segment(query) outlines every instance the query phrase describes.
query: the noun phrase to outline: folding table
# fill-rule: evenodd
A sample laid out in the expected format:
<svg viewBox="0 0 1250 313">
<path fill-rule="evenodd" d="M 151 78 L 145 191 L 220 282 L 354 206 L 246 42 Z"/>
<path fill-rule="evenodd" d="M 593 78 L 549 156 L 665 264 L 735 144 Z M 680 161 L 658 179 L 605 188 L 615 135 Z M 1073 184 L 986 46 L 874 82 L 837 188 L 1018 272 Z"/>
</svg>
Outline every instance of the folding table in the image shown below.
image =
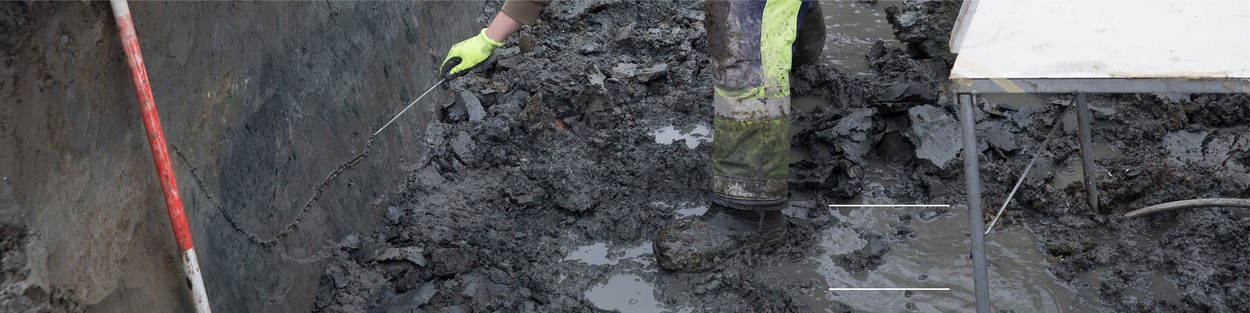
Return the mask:
<svg viewBox="0 0 1250 313">
<path fill-rule="evenodd" d="M 1250 93 L 1250 0 L 1207 0 L 1185 1 L 1163 0 L 966 0 L 963 4 L 950 41 L 951 51 L 958 54 L 950 75 L 951 89 L 957 99 L 962 130 L 964 170 L 966 178 L 977 312 L 989 313 L 988 280 L 985 263 L 978 153 L 973 106 L 979 94 L 1006 93 L 1074 93 L 1087 201 L 1092 210 L 1101 213 L 1093 168 L 1090 124 L 1092 117 L 1085 101 L 1085 93 Z"/>
</svg>

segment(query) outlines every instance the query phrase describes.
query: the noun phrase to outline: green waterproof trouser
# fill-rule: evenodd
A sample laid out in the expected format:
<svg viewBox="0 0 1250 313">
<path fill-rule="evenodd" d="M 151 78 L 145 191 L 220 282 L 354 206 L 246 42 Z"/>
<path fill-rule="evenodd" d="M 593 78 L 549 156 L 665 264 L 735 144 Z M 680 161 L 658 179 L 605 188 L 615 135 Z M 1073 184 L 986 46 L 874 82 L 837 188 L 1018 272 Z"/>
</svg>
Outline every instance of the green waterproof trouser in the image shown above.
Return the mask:
<svg viewBox="0 0 1250 313">
<path fill-rule="evenodd" d="M 790 123 L 789 74 L 794 54 L 794 44 L 802 15 L 817 3 L 798 0 L 771 0 L 767 1 L 708 1 L 706 5 L 706 23 L 715 91 L 710 189 L 716 203 L 738 209 L 753 210 L 778 210 L 788 204 L 788 171 L 790 140 L 789 129 Z"/>
</svg>

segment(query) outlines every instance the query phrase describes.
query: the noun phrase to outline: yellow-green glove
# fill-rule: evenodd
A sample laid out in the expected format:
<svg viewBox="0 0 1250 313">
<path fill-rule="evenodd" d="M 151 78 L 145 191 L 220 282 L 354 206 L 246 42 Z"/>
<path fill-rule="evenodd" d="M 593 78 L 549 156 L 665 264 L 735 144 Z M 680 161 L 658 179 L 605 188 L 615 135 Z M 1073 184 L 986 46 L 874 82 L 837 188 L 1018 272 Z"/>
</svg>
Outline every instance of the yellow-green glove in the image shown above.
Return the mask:
<svg viewBox="0 0 1250 313">
<path fill-rule="evenodd" d="M 468 73 L 468 70 L 475 68 L 489 58 L 495 49 L 503 45 L 503 42 L 497 42 L 490 39 L 486 36 L 486 30 L 484 27 L 478 35 L 460 42 L 452 46 L 440 68 L 440 77 L 447 79 L 455 78 L 464 74 Z"/>
</svg>

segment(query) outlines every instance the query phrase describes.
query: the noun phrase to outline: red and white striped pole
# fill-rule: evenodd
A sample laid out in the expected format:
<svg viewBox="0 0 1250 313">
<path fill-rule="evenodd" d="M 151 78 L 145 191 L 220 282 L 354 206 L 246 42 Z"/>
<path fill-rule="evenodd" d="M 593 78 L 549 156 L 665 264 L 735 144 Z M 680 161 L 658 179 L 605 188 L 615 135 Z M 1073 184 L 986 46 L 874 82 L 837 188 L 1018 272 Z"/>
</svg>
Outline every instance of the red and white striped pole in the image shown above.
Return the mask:
<svg viewBox="0 0 1250 313">
<path fill-rule="evenodd" d="M 127 59 L 131 76 L 139 103 L 149 144 L 156 166 L 176 242 L 182 256 L 184 273 L 191 288 L 195 308 L 197 313 L 210 313 L 211 311 L 184 212 L 171 162 L 167 151 L 163 133 L 157 112 L 129 10 L 126 0 L 110 0 L 111 4 Z"/>
</svg>

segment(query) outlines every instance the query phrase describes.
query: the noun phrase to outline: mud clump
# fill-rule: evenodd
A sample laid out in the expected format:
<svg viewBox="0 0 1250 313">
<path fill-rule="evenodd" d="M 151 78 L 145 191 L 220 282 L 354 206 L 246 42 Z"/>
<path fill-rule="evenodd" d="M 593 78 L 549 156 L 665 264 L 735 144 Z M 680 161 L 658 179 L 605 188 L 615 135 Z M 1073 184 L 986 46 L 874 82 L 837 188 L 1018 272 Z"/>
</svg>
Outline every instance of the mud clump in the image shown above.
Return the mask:
<svg viewBox="0 0 1250 313">
<path fill-rule="evenodd" d="M 960 9 L 961 2 L 957 1 L 925 0 L 904 0 L 901 6 L 891 6 L 886 9 L 887 20 L 894 28 L 897 39 L 906 44 L 907 50 L 919 59 L 935 58 L 944 60 L 949 64 L 954 62 L 954 56 L 950 51 L 948 45 L 948 39 L 954 27 L 955 19 Z"/>
<path fill-rule="evenodd" d="M 741 246 L 734 239 L 726 234 L 719 235 L 701 236 L 710 238 L 691 238 L 713 231 L 708 225 L 699 221 L 695 218 L 686 218 L 674 222 L 660 231 L 653 243 L 653 248 L 656 254 L 657 261 L 662 268 L 679 272 L 700 272 L 710 270 L 728 258 L 734 250 Z"/>
<path fill-rule="evenodd" d="M 39 277 L 31 276 L 32 272 L 28 265 L 28 260 L 36 260 L 41 257 L 41 251 L 33 251 L 28 244 L 29 234 L 26 229 L 18 225 L 0 223 L 0 311 L 9 312 L 44 312 L 51 311 L 54 303 L 61 307 L 76 307 L 76 303 L 68 302 L 52 294 L 43 287 Z"/>
<path fill-rule="evenodd" d="M 853 273 L 860 273 L 874 270 L 882 264 L 884 256 L 891 250 L 882 235 L 871 233 L 861 236 L 866 242 L 865 246 L 848 254 L 834 256 L 834 262 L 848 272 Z"/>
</svg>

